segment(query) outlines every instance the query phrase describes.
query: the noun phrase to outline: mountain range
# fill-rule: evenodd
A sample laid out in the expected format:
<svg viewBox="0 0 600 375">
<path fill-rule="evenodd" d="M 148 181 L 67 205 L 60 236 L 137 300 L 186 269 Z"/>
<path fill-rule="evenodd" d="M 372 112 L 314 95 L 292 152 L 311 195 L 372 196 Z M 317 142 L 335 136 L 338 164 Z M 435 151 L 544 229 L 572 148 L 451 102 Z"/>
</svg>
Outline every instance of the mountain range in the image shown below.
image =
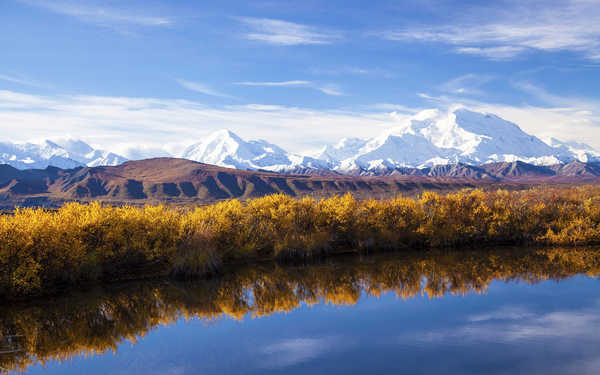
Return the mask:
<svg viewBox="0 0 600 375">
<path fill-rule="evenodd" d="M 537 185 L 552 185 L 600 183 L 600 163 L 584 163 L 576 161 L 550 166 L 538 166 L 519 161 L 494 163 L 476 166 L 461 163 L 423 168 L 399 168 L 387 176 L 353 176 L 333 173 L 326 175 L 281 173 L 233 169 L 176 158 L 156 158 L 137 161 L 129 161 L 116 166 L 80 167 L 69 169 L 52 168 L 19 170 L 8 165 L 0 165 L 0 207 L 9 208 L 16 206 L 59 206 L 67 201 L 84 201 L 99 200 L 112 203 L 142 204 L 164 202 L 177 203 L 205 203 L 232 198 L 246 199 L 274 193 L 280 193 L 295 196 L 312 196 L 316 198 L 351 192 L 356 198 L 387 198 L 402 194 L 415 194 L 424 190 L 451 191 L 466 188 L 479 187 L 485 189 L 522 189 Z"/>
<path fill-rule="evenodd" d="M 84 166 L 117 165 L 127 161 L 127 159 L 114 153 L 93 148 L 83 141 L 69 138 L 54 141 L 46 140 L 40 143 L 22 143 L 0 142 L 0 164 L 7 164 L 19 169 L 41 169 L 51 166 L 61 168 L 72 168 Z"/>
<path fill-rule="evenodd" d="M 425 110 L 370 139 L 344 138 L 335 144 L 327 145 L 312 155 L 294 154 L 264 140 L 245 140 L 228 130 L 217 131 L 173 155 L 186 159 L 228 168 L 302 174 L 315 174 L 384 175 L 405 174 L 405 169 L 420 168 L 420 174 L 434 173 L 443 166 L 456 165 L 458 169 L 463 169 L 460 165 L 480 166 L 492 163 L 522 161 L 533 165 L 546 166 L 558 165 L 577 161 L 586 163 L 600 161 L 600 152 L 585 144 L 551 139 L 545 142 L 534 136 L 526 133 L 517 125 L 492 114 L 480 113 L 461 108 L 448 111 Z M 126 161 L 124 157 L 108 151 L 94 149 L 81 140 L 66 139 L 57 141 L 45 141 L 41 143 L 0 143 L 0 162 L 19 169 L 55 167 L 66 169 L 85 166 L 118 165 Z"/>
</svg>

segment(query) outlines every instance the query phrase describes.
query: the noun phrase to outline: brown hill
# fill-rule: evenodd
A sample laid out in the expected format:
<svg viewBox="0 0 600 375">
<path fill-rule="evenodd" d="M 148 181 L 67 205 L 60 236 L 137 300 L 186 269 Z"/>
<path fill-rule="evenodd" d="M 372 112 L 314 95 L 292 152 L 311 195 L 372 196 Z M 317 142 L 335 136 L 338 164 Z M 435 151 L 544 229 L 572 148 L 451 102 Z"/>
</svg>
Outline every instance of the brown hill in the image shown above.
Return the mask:
<svg viewBox="0 0 600 375">
<path fill-rule="evenodd" d="M 534 183 L 566 183 L 579 181 L 582 176 L 575 171 L 592 169 L 579 166 L 563 166 L 565 175 L 546 167 L 538 167 L 523 163 L 500 163 L 479 167 L 460 165 L 436 167 L 409 175 L 369 176 L 351 176 L 332 173 L 300 174 L 282 174 L 263 171 L 249 171 L 230 169 L 176 158 L 156 158 L 144 160 L 127 162 L 118 166 L 91 167 L 66 170 L 50 167 L 44 170 L 18 170 L 6 165 L 0 166 L 0 205 L 7 207 L 18 205 L 59 205 L 66 201 L 80 201 L 101 200 L 106 202 L 139 204 L 163 202 L 184 203 L 205 203 L 232 198 L 245 199 L 275 193 L 282 193 L 294 196 L 308 196 L 321 197 L 351 192 L 359 198 L 387 198 L 401 193 L 410 195 L 425 190 L 449 191 L 478 186 L 486 188 L 523 188 Z M 599 177 L 585 175 L 584 181 L 600 181 Z"/>
<path fill-rule="evenodd" d="M 235 198 L 245 199 L 275 193 L 282 193 L 294 196 L 312 196 L 319 197 L 351 192 L 360 197 L 371 197 L 380 198 L 395 195 L 401 192 L 407 193 L 425 190 L 453 190 L 474 186 L 474 180 L 443 177 L 404 176 L 382 177 L 356 177 L 332 174 L 322 175 L 281 174 L 268 172 L 229 169 L 182 159 L 168 158 L 157 158 L 127 162 L 118 166 L 90 167 L 71 170 L 53 169 L 20 171 L 4 165 L 0 173 L 0 199 L 4 206 L 15 204 L 50 204 L 73 200 L 79 201 L 100 200 L 111 202 L 211 202 L 222 199 Z"/>
</svg>

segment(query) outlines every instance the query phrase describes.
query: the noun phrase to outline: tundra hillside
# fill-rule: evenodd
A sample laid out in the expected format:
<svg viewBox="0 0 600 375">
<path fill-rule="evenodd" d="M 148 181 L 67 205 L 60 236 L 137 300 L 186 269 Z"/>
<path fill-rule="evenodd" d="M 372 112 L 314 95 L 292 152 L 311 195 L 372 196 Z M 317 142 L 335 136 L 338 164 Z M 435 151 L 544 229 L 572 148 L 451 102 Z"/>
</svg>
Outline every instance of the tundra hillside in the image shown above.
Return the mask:
<svg viewBox="0 0 600 375">
<path fill-rule="evenodd" d="M 222 264 L 271 259 L 298 259 L 349 251 L 377 251 L 411 249 L 478 247 L 485 245 L 587 245 L 600 243 L 600 186 L 586 186 L 562 189 L 538 188 L 525 191 L 494 191 L 468 190 L 444 195 L 425 191 L 418 199 L 399 197 L 389 200 L 358 200 L 347 194 L 317 201 L 311 198 L 296 199 L 279 194 L 246 201 L 231 200 L 189 210 L 179 210 L 163 206 L 119 207 L 107 206 L 97 202 L 89 204 L 70 203 L 56 211 L 37 209 L 18 209 L 14 214 L 0 216 L 0 297 L 13 298 L 50 293 L 63 286 L 100 281 L 167 275 L 179 278 L 196 277 L 219 271 Z"/>
</svg>

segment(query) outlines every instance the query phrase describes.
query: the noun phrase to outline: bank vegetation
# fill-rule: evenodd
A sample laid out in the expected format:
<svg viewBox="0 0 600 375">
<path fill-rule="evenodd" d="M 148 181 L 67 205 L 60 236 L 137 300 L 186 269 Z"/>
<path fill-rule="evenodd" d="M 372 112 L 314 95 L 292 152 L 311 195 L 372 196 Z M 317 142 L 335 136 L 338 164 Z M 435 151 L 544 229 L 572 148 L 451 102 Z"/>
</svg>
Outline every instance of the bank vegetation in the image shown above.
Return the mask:
<svg viewBox="0 0 600 375">
<path fill-rule="evenodd" d="M 205 207 L 178 209 L 165 206 L 117 207 L 97 203 L 86 204 L 70 203 L 55 212 L 41 209 L 17 209 L 13 214 L 0 216 L 0 297 L 7 299 L 49 293 L 62 286 L 103 281 L 164 275 L 180 278 L 190 278 L 217 272 L 226 264 L 269 259 L 296 260 L 348 251 L 371 252 L 394 250 L 418 250 L 434 248 L 457 248 L 499 245 L 515 245 L 574 246 L 600 244 L 600 186 L 563 188 L 537 188 L 525 191 L 492 191 L 470 190 L 442 195 L 426 191 L 417 199 L 400 196 L 390 200 L 356 200 L 350 194 L 319 200 L 309 198 L 297 199 L 284 195 L 273 195 L 247 201 L 229 200 Z"/>
</svg>

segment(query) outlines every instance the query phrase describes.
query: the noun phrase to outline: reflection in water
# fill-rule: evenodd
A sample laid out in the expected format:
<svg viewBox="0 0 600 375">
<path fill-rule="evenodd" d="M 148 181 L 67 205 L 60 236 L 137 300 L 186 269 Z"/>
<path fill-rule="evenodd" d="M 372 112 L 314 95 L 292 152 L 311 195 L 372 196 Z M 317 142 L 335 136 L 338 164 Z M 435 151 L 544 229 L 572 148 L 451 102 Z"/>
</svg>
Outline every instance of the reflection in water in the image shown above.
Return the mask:
<svg viewBox="0 0 600 375">
<path fill-rule="evenodd" d="M 339 258 L 320 264 L 301 266 L 283 266 L 275 264 L 254 265 L 231 270 L 223 277 L 183 284 L 166 281 L 139 282 L 96 289 L 53 300 L 0 307 L 0 367 L 3 372 L 24 371 L 35 364 L 68 359 L 78 355 L 116 351 L 119 344 L 125 341 L 136 342 L 157 326 L 170 324 L 182 319 L 198 318 L 209 322 L 225 316 L 240 320 L 247 316 L 260 317 L 293 310 L 304 304 L 355 305 L 362 295 L 377 296 L 390 291 L 403 299 L 418 296 L 441 297 L 448 293 L 457 294 L 482 293 L 493 280 L 536 282 L 549 279 L 559 280 L 579 274 L 595 277 L 600 274 L 600 249 L 562 249 L 540 250 L 505 249 L 490 251 L 402 253 L 386 256 Z M 489 336 L 508 342 L 536 333 L 549 336 L 574 335 L 599 321 L 597 314 L 582 312 L 575 317 L 558 312 L 540 316 L 526 310 L 508 309 L 465 317 L 470 325 L 450 331 L 436 330 L 410 339 L 415 341 L 432 342 L 454 338 L 465 340 Z M 278 367 L 308 359 L 348 343 L 338 337 L 292 339 L 265 346 L 260 353 L 274 356 L 278 360 L 265 366 Z M 497 321 L 515 321 L 498 329 Z"/>
</svg>

